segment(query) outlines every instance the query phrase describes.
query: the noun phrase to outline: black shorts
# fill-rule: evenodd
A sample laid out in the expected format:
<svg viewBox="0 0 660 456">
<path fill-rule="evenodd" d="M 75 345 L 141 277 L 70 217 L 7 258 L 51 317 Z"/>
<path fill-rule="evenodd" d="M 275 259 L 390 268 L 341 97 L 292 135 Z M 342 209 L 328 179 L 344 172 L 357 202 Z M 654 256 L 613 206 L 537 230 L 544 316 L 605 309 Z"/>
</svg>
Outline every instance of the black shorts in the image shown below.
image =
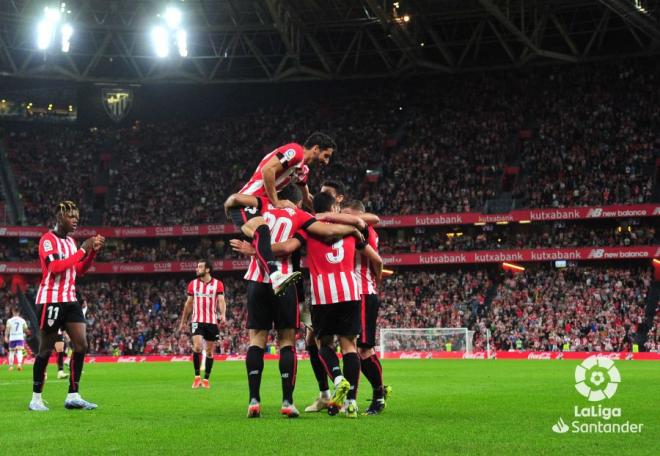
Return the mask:
<svg viewBox="0 0 660 456">
<path fill-rule="evenodd" d="M 360 319 L 361 301 L 347 301 L 339 303 L 324 305 L 312 305 L 311 310 L 312 322 L 316 338 L 326 336 L 338 335 L 343 336 L 357 336 L 360 332 L 361 321 Z"/>
<path fill-rule="evenodd" d="M 79 302 L 67 302 L 61 303 L 38 304 L 38 313 L 41 330 L 48 332 L 58 331 L 60 329 L 65 329 L 65 323 L 85 323 L 86 321 Z"/>
<path fill-rule="evenodd" d="M 220 337 L 219 330 L 218 326 L 216 324 L 206 323 L 202 323 L 193 322 L 191 325 L 191 331 L 193 336 L 201 336 L 207 341 L 218 341 Z"/>
<path fill-rule="evenodd" d="M 248 323 L 247 328 L 257 330 L 270 330 L 274 328 L 278 330 L 285 329 L 298 329 L 300 317 L 297 295 L 295 286 L 288 287 L 283 295 L 279 296 L 275 296 L 271 284 L 252 281 L 248 281 L 247 293 Z"/>
<path fill-rule="evenodd" d="M 371 294 L 367 295 L 362 295 L 361 308 L 361 325 L 360 336 L 357 342 L 357 346 L 361 348 L 373 348 L 376 344 L 376 326 L 380 305 L 380 301 L 377 295 Z"/>
<path fill-rule="evenodd" d="M 253 218 L 261 216 L 260 208 L 256 207 L 239 207 L 229 209 L 229 214 L 232 222 L 236 227 L 240 229 L 247 221 Z"/>
</svg>

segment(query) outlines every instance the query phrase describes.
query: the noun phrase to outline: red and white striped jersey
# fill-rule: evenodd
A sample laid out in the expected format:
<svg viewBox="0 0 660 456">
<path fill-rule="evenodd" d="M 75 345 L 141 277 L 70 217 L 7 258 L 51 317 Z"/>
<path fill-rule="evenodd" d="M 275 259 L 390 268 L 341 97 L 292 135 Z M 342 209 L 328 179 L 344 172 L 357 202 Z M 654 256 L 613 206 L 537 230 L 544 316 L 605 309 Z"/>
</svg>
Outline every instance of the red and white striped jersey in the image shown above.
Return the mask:
<svg viewBox="0 0 660 456">
<path fill-rule="evenodd" d="M 283 242 L 291 238 L 294 234 L 300 230 L 304 230 L 317 220 L 313 216 L 302 209 L 290 209 L 292 208 L 279 209 L 273 206 L 265 197 L 260 198 L 262 215 L 267 223 L 271 234 L 271 244 Z M 244 279 L 257 282 L 266 283 L 270 283 L 270 278 L 266 273 L 256 258 L 252 256 L 246 273 Z M 285 274 L 293 272 L 293 265 L 290 256 L 285 258 L 279 258 L 277 262 L 279 270 Z"/>
<path fill-rule="evenodd" d="M 356 250 L 355 263 L 355 269 L 358 281 L 358 288 L 361 295 L 368 295 L 377 294 L 376 282 L 371 262 L 366 255 L 361 252 Z M 378 236 L 375 230 L 369 225 L 369 239 L 368 244 L 378 253 Z"/>
<path fill-rule="evenodd" d="M 217 320 L 216 307 L 217 297 L 224 294 L 224 285 L 220 280 L 213 278 L 206 284 L 199 278 L 189 282 L 187 290 L 187 294 L 193 298 L 193 309 L 191 322 L 196 323 L 207 323 L 216 324 Z"/>
<path fill-rule="evenodd" d="M 79 261 L 83 259 L 84 255 L 84 251 L 78 249 L 73 238 L 69 236 L 63 238 L 58 236 L 51 231 L 46 233 L 40 238 L 39 245 L 39 251 L 40 263 L 42 271 L 42 279 L 37 293 L 36 304 L 46 304 L 53 303 L 72 302 L 76 301 L 76 291 L 75 286 L 77 273 L 79 272 Z M 68 268 L 58 272 L 50 272 L 48 266 L 51 262 L 67 259 L 72 257 L 76 258 Z"/>
<path fill-rule="evenodd" d="M 305 233 L 299 232 L 299 236 L 306 240 L 307 246 L 307 260 L 310 273 L 312 305 L 334 304 L 349 301 L 356 301 L 361 299 L 355 272 L 355 263 L 356 241 L 353 236 L 348 236 L 330 245 L 313 236 L 309 236 Z"/>
<path fill-rule="evenodd" d="M 276 156 L 283 166 L 283 171 L 276 175 L 275 180 L 276 191 L 279 191 L 292 182 L 301 185 L 306 185 L 308 176 L 309 169 L 304 163 L 304 155 L 303 148 L 300 144 L 294 143 L 290 143 L 276 149 L 265 156 L 259 164 L 255 172 L 249 182 L 237 193 L 261 197 L 267 196 L 262 175 L 262 170 L 266 163 Z"/>
</svg>

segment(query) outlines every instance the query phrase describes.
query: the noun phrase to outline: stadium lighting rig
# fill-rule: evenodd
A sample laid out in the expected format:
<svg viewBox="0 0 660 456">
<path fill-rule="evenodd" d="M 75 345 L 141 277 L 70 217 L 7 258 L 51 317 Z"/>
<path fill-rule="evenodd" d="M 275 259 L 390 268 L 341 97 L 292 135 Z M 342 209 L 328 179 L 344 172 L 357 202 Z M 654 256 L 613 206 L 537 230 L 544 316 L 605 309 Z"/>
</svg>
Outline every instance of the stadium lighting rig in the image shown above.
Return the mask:
<svg viewBox="0 0 660 456">
<path fill-rule="evenodd" d="M 187 32 L 182 26 L 183 20 L 183 15 L 181 10 L 173 5 L 169 5 L 166 9 L 164 13 L 157 15 L 161 23 L 153 27 L 151 31 L 151 37 L 156 55 L 160 58 L 165 58 L 169 56 L 171 47 L 175 47 L 180 57 L 188 57 Z"/>
<path fill-rule="evenodd" d="M 66 3 L 63 2 L 58 5 L 45 6 L 43 16 L 36 26 L 36 40 L 38 49 L 45 51 L 51 47 L 55 41 L 59 41 L 60 45 L 60 50 L 64 53 L 68 53 L 71 46 L 71 39 L 74 33 L 73 26 L 67 21 L 67 17 L 72 13 L 67 8 Z"/>
</svg>

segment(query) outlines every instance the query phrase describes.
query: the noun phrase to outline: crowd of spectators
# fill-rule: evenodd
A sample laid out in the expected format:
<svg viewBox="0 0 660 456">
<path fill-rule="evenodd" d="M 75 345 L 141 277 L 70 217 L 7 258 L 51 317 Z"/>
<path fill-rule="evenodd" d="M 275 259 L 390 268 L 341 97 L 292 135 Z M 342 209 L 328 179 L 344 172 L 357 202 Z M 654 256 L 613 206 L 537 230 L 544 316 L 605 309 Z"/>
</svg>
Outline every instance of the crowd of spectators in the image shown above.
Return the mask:
<svg viewBox="0 0 660 456">
<path fill-rule="evenodd" d="M 654 156 L 660 149 L 660 95 L 653 71 L 657 63 L 644 62 L 628 65 L 578 66 L 510 73 L 425 79 L 409 84 L 391 82 L 371 91 L 348 92 L 341 96 L 318 97 L 289 106 L 274 106 L 200 123 L 174 122 L 161 124 L 137 123 L 131 127 L 86 130 L 71 128 L 6 134 L 6 142 L 28 224 L 51 224 L 53 203 L 64 198 L 77 200 L 83 208 L 83 224 L 89 211 L 101 156 L 110 156 L 106 181 L 108 191 L 100 223 L 108 225 L 160 225 L 223 222 L 222 201 L 246 182 L 261 158 L 274 147 L 290 141 L 302 142 L 314 130 L 326 131 L 337 139 L 338 149 L 328 168 L 312 170 L 311 188 L 314 192 L 325 178 L 344 182 L 351 196 L 363 199 L 371 211 L 384 214 L 480 211 L 489 199 L 504 197 L 511 191 L 520 206 L 555 207 L 648 202 L 652 192 Z M 504 169 L 518 169 L 511 188 L 503 188 Z M 518 143 L 519 132 L 530 131 L 530 138 Z"/>
<path fill-rule="evenodd" d="M 520 274 L 504 275 L 494 268 L 486 270 L 401 270 L 384 281 L 381 291 L 382 305 L 378 320 L 378 328 L 468 328 L 474 332 L 473 346 L 475 350 L 485 349 L 487 329 L 491 333 L 490 348 L 499 350 L 596 351 L 630 351 L 644 317 L 646 298 L 652 278 L 649 268 L 603 268 L 583 267 L 552 269 L 531 268 Z M 178 278 L 162 279 L 123 278 L 109 280 L 87 279 L 78 286 L 88 305 L 90 352 L 97 354 L 190 354 L 190 336 L 177 330 L 185 298 L 186 279 Z M 222 326 L 219 354 L 245 353 L 249 343 L 246 327 L 246 286 L 239 274 L 221 275 L 226 290 L 227 322 Z M 390 343 L 389 349 L 444 349 L 444 340 L 425 337 L 409 337 Z M 7 290 L 1 290 L 0 320 L 7 319 L 16 300 Z M 645 349 L 657 351 L 660 347 L 660 332 L 657 313 Z M 462 341 L 453 340 L 454 349 L 460 349 Z M 299 343 L 302 348 L 302 331 Z"/>
</svg>

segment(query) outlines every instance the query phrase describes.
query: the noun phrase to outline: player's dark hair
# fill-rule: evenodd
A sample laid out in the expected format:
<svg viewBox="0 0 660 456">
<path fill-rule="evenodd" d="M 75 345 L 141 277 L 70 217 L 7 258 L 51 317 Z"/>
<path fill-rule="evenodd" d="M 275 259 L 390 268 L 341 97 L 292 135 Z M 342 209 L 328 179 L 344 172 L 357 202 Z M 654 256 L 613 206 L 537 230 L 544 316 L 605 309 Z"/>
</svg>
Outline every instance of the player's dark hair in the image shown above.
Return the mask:
<svg viewBox="0 0 660 456">
<path fill-rule="evenodd" d="M 288 185 L 281 190 L 278 194 L 278 199 L 285 199 L 297 204 L 302 200 L 302 193 L 298 186 L 294 185 Z"/>
<path fill-rule="evenodd" d="M 77 206 L 73 201 L 67 200 L 59 203 L 55 211 L 56 215 L 64 215 L 72 211 L 77 211 L 79 210 Z"/>
<path fill-rule="evenodd" d="M 303 145 L 306 149 L 310 149 L 316 145 L 318 145 L 320 150 L 324 150 L 332 148 L 336 152 L 337 148 L 335 141 L 329 136 L 323 133 L 319 132 L 313 132 L 308 138 Z"/>
<path fill-rule="evenodd" d="M 13 307 L 12 310 L 12 314 L 20 314 L 20 311 L 18 307 Z"/>
<path fill-rule="evenodd" d="M 201 259 L 203 260 L 199 260 L 198 263 L 204 263 L 205 267 L 205 268 L 209 270 L 209 274 L 213 272 L 213 263 L 208 259 Z"/>
<path fill-rule="evenodd" d="M 366 209 L 362 201 L 358 200 L 352 200 L 342 206 L 359 212 L 366 212 Z"/>
<path fill-rule="evenodd" d="M 332 211 L 332 207 L 335 203 L 335 198 L 331 195 L 327 193 L 319 192 L 314 196 L 313 201 L 313 207 L 315 212 L 318 213 L 324 212 L 328 212 Z"/>
<path fill-rule="evenodd" d="M 345 187 L 341 182 L 335 181 L 325 181 L 322 185 L 322 187 L 330 187 L 336 190 L 337 195 L 345 195 Z"/>
</svg>

